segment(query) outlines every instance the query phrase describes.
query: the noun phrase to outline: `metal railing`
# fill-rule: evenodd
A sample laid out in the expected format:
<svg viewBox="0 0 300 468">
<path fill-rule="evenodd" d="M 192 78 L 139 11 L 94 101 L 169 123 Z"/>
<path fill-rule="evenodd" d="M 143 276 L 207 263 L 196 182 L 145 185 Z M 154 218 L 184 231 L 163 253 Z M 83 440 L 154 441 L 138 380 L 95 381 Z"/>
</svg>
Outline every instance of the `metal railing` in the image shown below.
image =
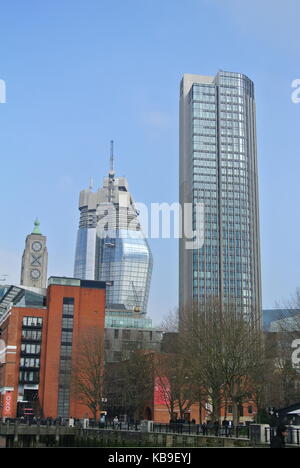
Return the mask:
<svg viewBox="0 0 300 468">
<path fill-rule="evenodd" d="M 227 428 L 220 426 L 219 428 L 211 427 L 203 428 L 200 424 L 186 423 L 180 423 L 179 422 L 166 424 L 160 423 L 153 423 L 153 432 L 158 433 L 178 434 L 210 436 L 217 437 L 224 437 L 241 438 L 250 439 L 250 430 L 249 426 L 240 425 L 235 427 Z M 132 430 L 139 431 L 141 430 L 141 422 L 123 422 L 119 421 L 119 423 L 107 422 L 97 425 L 90 424 L 89 427 L 100 427 L 100 429 L 115 430 L 123 430 L 128 431 Z"/>
<path fill-rule="evenodd" d="M 224 427 L 220 425 L 218 428 L 213 426 L 202 427 L 202 425 L 191 423 L 186 423 L 174 422 L 169 424 L 157 423 L 153 423 L 153 432 L 156 433 L 194 435 L 201 436 L 224 437 L 250 439 L 250 426 L 241 425 L 234 427 Z M 90 419 L 87 424 L 83 424 L 85 420 L 74 419 L 72 426 L 79 428 L 92 429 L 102 429 L 118 431 L 142 431 L 142 425 L 140 421 L 118 421 L 117 423 L 112 421 L 106 421 L 103 423 Z M 22 425 L 32 426 L 36 425 L 43 426 L 60 426 L 69 427 L 69 419 L 59 418 L 55 419 L 49 418 L 45 419 L 39 418 L 8 418 L 1 424 L 8 425 Z M 299 446 L 300 431 L 298 428 L 295 436 Z M 270 436 L 266 435 L 266 441 L 270 440 Z"/>
<path fill-rule="evenodd" d="M 287 426 L 287 429 L 288 435 L 285 439 L 286 444 L 291 445 L 300 446 L 300 428 L 291 427 Z M 266 427 L 265 430 L 265 443 L 270 443 L 271 438 L 275 436 L 276 436 L 276 428 L 272 427 Z"/>
<path fill-rule="evenodd" d="M 202 425 L 196 424 L 191 423 L 187 424 L 175 422 L 175 423 L 166 424 L 156 423 L 153 424 L 153 432 L 166 433 L 182 434 L 191 435 L 200 435 L 205 436 L 224 437 L 245 438 L 250 439 L 250 431 L 249 426 L 223 427 L 225 426 L 213 427 L 208 426 L 204 428 Z"/>
</svg>

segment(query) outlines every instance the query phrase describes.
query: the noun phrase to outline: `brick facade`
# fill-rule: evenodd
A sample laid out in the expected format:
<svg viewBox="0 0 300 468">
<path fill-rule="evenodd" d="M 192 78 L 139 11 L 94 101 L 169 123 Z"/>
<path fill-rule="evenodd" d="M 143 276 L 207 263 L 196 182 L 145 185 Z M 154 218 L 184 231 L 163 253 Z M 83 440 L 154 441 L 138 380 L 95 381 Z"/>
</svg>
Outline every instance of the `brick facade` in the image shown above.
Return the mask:
<svg viewBox="0 0 300 468">
<path fill-rule="evenodd" d="M 63 306 L 64 298 L 71 298 L 74 303 L 72 325 L 72 343 L 70 360 L 74 359 L 80 338 L 91 330 L 96 331 L 103 339 L 104 333 L 105 307 L 105 283 L 78 280 L 80 285 L 76 286 L 63 284 L 51 284 L 47 290 L 46 307 L 12 307 L 0 321 L 2 350 L 2 362 L 0 366 L 0 385 L 1 397 L 0 416 L 13 417 L 17 416 L 18 401 L 24 399 L 24 387 L 36 389 L 37 395 L 36 401 L 40 409 L 40 416 L 56 418 L 58 414 L 59 379 L 61 362 Z M 79 418 L 92 416 L 87 407 L 79 403 L 71 392 L 69 403 L 69 416 Z M 24 325 L 27 321 L 26 317 L 32 317 L 42 319 L 42 323 L 32 327 L 27 327 L 29 338 L 31 333 L 39 332 L 39 342 L 24 341 Z M 28 362 L 38 363 L 38 367 L 28 371 L 22 367 L 22 358 Z M 29 349 L 29 353 L 40 351 L 37 358 L 30 354 L 24 355 Z M 21 375 L 24 381 L 27 377 L 34 383 L 24 384 L 21 380 Z"/>
</svg>

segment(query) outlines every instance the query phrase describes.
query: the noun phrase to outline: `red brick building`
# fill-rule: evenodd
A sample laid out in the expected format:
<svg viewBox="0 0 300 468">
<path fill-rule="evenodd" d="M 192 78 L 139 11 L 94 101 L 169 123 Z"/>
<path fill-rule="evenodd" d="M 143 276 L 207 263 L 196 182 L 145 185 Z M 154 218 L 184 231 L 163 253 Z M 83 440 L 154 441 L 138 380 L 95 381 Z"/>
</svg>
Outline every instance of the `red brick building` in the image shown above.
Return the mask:
<svg viewBox="0 0 300 468">
<path fill-rule="evenodd" d="M 80 338 L 92 329 L 104 337 L 105 305 L 105 283 L 101 282 L 66 278 L 50 277 L 47 290 L 12 286 L 0 301 L 0 417 L 14 417 L 24 415 L 24 408 L 41 417 L 93 417 L 87 407 L 82 405 L 71 392 L 70 383 L 71 364 L 78 346 Z"/>
<path fill-rule="evenodd" d="M 169 397 L 170 393 L 167 388 L 168 386 L 168 380 L 166 377 L 163 387 L 160 382 L 160 378 L 156 377 L 154 380 L 154 388 L 153 401 L 149 409 L 150 409 L 154 422 L 168 423 L 171 418 L 168 408 L 170 405 Z M 212 420 L 212 406 L 209 402 L 209 398 L 201 402 L 201 408 L 198 402 L 193 403 L 184 413 L 184 418 L 186 422 L 194 420 L 197 423 L 206 422 Z M 249 402 L 244 403 L 238 408 L 239 414 L 239 421 L 242 423 L 255 420 L 257 409 L 254 402 L 249 401 Z M 232 406 L 229 402 L 226 406 L 224 403 L 220 409 L 219 419 L 222 420 L 226 417 L 227 420 L 233 420 L 233 410 Z M 178 403 L 176 400 L 173 415 L 173 419 L 180 419 L 180 412 Z"/>
<path fill-rule="evenodd" d="M 106 389 L 108 400 L 107 408 L 110 418 L 117 416 L 124 420 L 128 418 L 151 420 L 158 423 L 168 424 L 171 419 L 176 420 L 181 419 L 178 399 L 172 398 L 171 385 L 168 378 L 162 375 L 157 375 L 155 361 L 162 355 L 150 350 L 138 350 L 135 355 L 132 366 L 130 366 L 131 358 L 118 363 L 109 363 L 107 369 L 110 374 L 108 380 L 110 385 Z M 195 402 L 189 406 L 188 401 L 181 402 L 186 409 L 183 413 L 183 417 L 186 422 L 192 422 L 193 420 L 198 424 L 203 422 L 213 421 L 212 408 L 209 397 L 203 399 L 199 409 L 199 403 Z M 257 409 L 254 401 L 248 401 L 239 406 L 239 422 L 244 423 L 248 421 L 253 421 L 256 417 Z M 233 408 L 229 401 L 225 406 L 225 401 L 220 409 L 219 420 L 223 421 L 226 416 L 226 420 L 233 420 Z M 140 394 L 145 396 L 144 400 L 140 401 L 138 396 L 134 398 L 134 392 L 132 387 L 138 379 L 145 382 L 144 386 L 140 385 Z M 129 375 L 131 369 L 136 380 L 130 382 Z M 171 406 L 173 406 L 173 411 L 171 415 Z M 138 355 L 141 359 L 136 359 Z"/>
<path fill-rule="evenodd" d="M 203 421 L 207 422 L 212 420 L 212 413 L 211 415 L 212 408 L 210 404 L 203 400 L 201 407 L 201 411 L 200 411 L 198 402 L 192 404 L 190 408 L 185 411 L 184 418 L 186 422 L 194 420 L 198 424 Z M 168 406 L 157 390 L 155 385 L 153 403 L 150 408 L 153 419 L 156 422 L 165 423 L 169 423 L 171 417 L 168 410 Z M 256 417 L 257 410 L 256 406 L 252 401 L 244 404 L 239 407 L 239 422 L 244 423 L 247 421 L 253 421 Z M 233 420 L 232 405 L 229 404 L 225 409 L 224 405 L 220 410 L 219 418 L 221 421 L 226 417 L 227 420 Z M 180 412 L 177 405 L 173 414 L 174 419 L 180 419 Z"/>
</svg>

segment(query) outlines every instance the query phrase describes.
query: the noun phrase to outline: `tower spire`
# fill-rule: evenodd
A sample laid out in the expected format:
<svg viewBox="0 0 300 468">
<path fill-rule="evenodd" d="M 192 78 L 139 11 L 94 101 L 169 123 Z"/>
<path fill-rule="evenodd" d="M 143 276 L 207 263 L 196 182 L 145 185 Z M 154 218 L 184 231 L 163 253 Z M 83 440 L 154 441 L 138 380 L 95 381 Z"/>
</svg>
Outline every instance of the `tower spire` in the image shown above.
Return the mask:
<svg viewBox="0 0 300 468">
<path fill-rule="evenodd" d="M 110 142 L 110 169 L 109 174 L 113 176 L 115 174 L 114 167 L 114 142 L 112 139 Z"/>
<path fill-rule="evenodd" d="M 39 225 L 40 227 L 40 222 L 38 218 L 36 218 L 34 224 L 34 228 L 32 232 L 32 234 L 37 234 L 41 235 L 40 229 Z"/>
<path fill-rule="evenodd" d="M 109 180 L 108 191 L 108 201 L 111 202 L 112 202 L 113 198 L 114 187 L 115 177 L 114 179 L 115 174 L 114 167 L 114 143 L 112 139 L 110 142 L 110 166 L 109 175 L 108 182 Z"/>
</svg>

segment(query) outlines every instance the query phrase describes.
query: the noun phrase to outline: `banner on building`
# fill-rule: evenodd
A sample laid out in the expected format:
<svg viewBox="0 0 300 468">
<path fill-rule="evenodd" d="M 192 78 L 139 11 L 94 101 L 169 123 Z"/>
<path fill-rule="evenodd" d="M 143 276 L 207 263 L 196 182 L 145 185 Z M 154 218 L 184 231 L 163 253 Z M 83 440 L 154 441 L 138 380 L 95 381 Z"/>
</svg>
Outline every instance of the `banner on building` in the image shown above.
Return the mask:
<svg viewBox="0 0 300 468">
<path fill-rule="evenodd" d="M 166 405 L 166 404 L 170 399 L 170 394 L 171 390 L 169 382 L 169 380 L 165 377 L 159 378 L 161 377 L 157 377 L 155 378 L 154 399 L 154 404 L 159 405 Z"/>
<path fill-rule="evenodd" d="M 2 417 L 11 417 L 12 415 L 12 402 L 13 404 L 12 392 L 8 392 L 4 394 L 3 400 L 3 404 Z"/>
</svg>

